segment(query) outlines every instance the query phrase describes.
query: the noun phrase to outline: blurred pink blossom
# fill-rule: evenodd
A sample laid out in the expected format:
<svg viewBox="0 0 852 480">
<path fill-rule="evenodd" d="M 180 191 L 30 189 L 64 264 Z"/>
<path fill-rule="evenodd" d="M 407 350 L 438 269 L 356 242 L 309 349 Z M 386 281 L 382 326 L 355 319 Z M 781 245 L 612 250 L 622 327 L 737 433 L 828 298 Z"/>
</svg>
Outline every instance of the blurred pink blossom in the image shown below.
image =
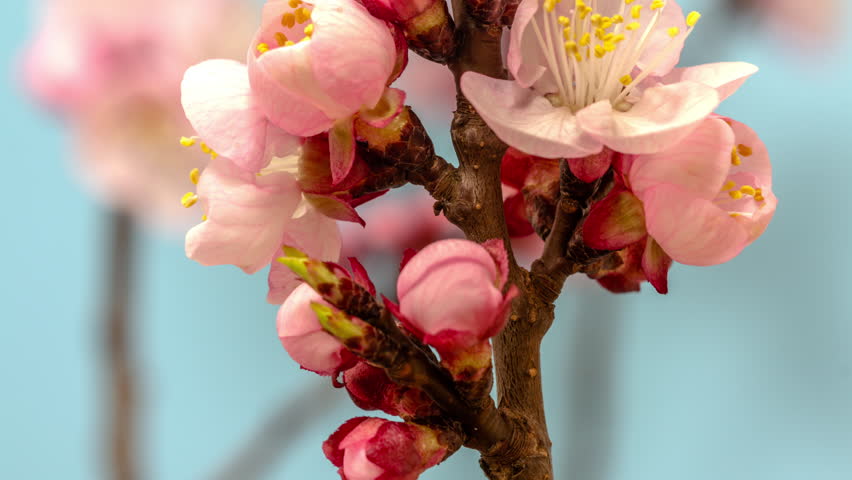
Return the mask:
<svg viewBox="0 0 852 480">
<path fill-rule="evenodd" d="M 109 204 L 132 212 L 142 219 L 158 225 L 169 225 L 186 218 L 179 200 L 188 185 L 187 173 L 194 167 L 203 165 L 206 156 L 202 151 L 188 152 L 176 142 L 190 128 L 180 108 L 180 83 L 183 72 L 189 65 L 209 56 L 237 58 L 243 55 L 249 38 L 253 14 L 243 3 L 226 0 L 128 0 L 119 2 L 103 0 L 54 0 L 43 3 L 34 38 L 22 55 L 23 81 L 34 97 L 66 122 L 74 135 L 79 174 Z"/>
</svg>

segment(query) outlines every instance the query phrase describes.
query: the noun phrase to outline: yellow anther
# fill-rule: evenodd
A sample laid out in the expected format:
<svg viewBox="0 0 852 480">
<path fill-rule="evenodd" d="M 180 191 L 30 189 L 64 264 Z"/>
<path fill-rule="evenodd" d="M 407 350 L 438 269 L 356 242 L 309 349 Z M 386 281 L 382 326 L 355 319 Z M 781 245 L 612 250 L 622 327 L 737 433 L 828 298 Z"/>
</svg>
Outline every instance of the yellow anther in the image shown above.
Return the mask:
<svg viewBox="0 0 852 480">
<path fill-rule="evenodd" d="M 311 37 L 314 31 L 314 24 L 309 24 L 304 28 L 304 32 L 306 36 L 307 37 Z"/>
<path fill-rule="evenodd" d="M 579 53 L 574 53 L 574 57 L 577 62 L 579 63 L 583 61 L 583 58 L 581 54 Z"/>
<path fill-rule="evenodd" d="M 669 36 L 673 38 L 677 36 L 680 32 L 680 29 L 677 27 L 672 27 L 667 30 Z"/>
<path fill-rule="evenodd" d="M 182 136 L 180 140 L 180 144 L 185 147 L 190 147 L 194 145 L 196 143 L 196 139 L 188 137 Z"/>
<path fill-rule="evenodd" d="M 570 26 L 570 19 L 565 16 L 559 16 L 558 19 L 559 24 L 565 27 L 567 27 L 569 24 Z"/>
<path fill-rule="evenodd" d="M 593 9 L 591 7 L 585 6 L 580 10 L 579 9 L 580 19 L 584 19 L 591 13 Z"/>
<path fill-rule="evenodd" d="M 257 48 L 257 51 L 261 53 L 265 53 L 269 50 L 269 46 L 265 43 L 259 43 L 256 48 Z"/>
<path fill-rule="evenodd" d="M 565 27 L 563 30 L 563 38 L 566 40 L 568 40 L 572 38 L 572 31 L 570 27 Z"/>
<path fill-rule="evenodd" d="M 603 29 L 599 28 L 598 27 L 595 31 L 595 37 L 603 41 L 606 34 L 606 33 Z"/>
<path fill-rule="evenodd" d="M 286 47 L 295 45 L 295 42 L 289 40 L 285 42 L 284 46 Z"/>
<path fill-rule="evenodd" d="M 763 202 L 765 199 L 762 193 L 762 189 L 758 188 L 757 188 L 755 193 L 754 196 L 754 200 L 758 202 Z"/>
<path fill-rule="evenodd" d="M 643 5 L 636 5 L 631 8 L 631 17 L 635 19 L 639 19 L 641 16 L 641 11 L 643 7 Z"/>
<path fill-rule="evenodd" d="M 605 57 L 606 51 L 602 45 L 599 44 L 594 46 L 595 56 L 598 58 L 603 58 L 604 55 Z"/>
<path fill-rule="evenodd" d="M 693 11 L 687 15 L 686 22 L 687 26 L 692 27 L 693 27 L 697 24 L 700 19 L 702 15 L 698 12 L 697 11 Z"/>
<path fill-rule="evenodd" d="M 201 149 L 204 153 L 209 154 L 213 151 L 212 150 L 207 144 L 202 142 L 200 146 Z"/>
<path fill-rule="evenodd" d="M 731 155 L 731 163 L 732 165 L 737 166 L 741 165 L 742 161 L 736 147 L 735 146 L 732 150 Z"/>
<path fill-rule="evenodd" d="M 635 1 L 633 0 L 626 0 L 623 2 L 627 5 L 629 5 L 633 3 Z"/>
<path fill-rule="evenodd" d="M 181 205 L 185 208 L 191 207 L 197 203 L 198 197 L 196 193 L 192 192 L 188 192 L 182 196 L 180 202 L 181 200 Z"/>
<path fill-rule="evenodd" d="M 308 36 L 306 36 L 302 38 L 298 43 L 301 43 L 309 41 L 312 38 Z"/>
<path fill-rule="evenodd" d="M 756 192 L 755 188 L 749 185 L 744 185 L 739 189 L 743 194 L 753 196 L 757 193 Z"/>
<path fill-rule="evenodd" d="M 567 53 L 577 53 L 578 51 L 578 45 L 576 41 L 566 41 L 564 45 Z"/>
<path fill-rule="evenodd" d="M 651 5 L 650 8 L 653 10 L 662 9 L 665 5 L 665 1 L 663 0 L 654 0 Z"/>
<path fill-rule="evenodd" d="M 736 183 L 733 181 L 729 180 L 723 185 L 722 190 L 725 191 L 730 190 L 736 187 Z"/>
<path fill-rule="evenodd" d="M 189 176 L 190 180 L 192 183 L 197 185 L 200 177 L 200 170 L 197 168 L 193 168 L 190 172 Z"/>
<path fill-rule="evenodd" d="M 579 10 L 585 8 L 585 4 L 583 0 L 577 0 L 575 3 L 575 7 Z"/>
<path fill-rule="evenodd" d="M 613 21 L 609 19 L 603 19 L 600 24 L 600 28 L 604 29 L 608 29 L 613 25 Z"/>
<path fill-rule="evenodd" d="M 612 38 L 612 42 L 616 43 L 616 44 L 621 42 L 625 40 L 625 38 L 626 38 L 624 34 L 617 34 Z"/>
<path fill-rule="evenodd" d="M 616 44 L 610 41 L 604 42 L 603 49 L 607 52 L 612 52 L 616 50 Z"/>
<path fill-rule="evenodd" d="M 627 74 L 620 78 L 620 82 L 624 85 L 626 86 L 630 85 L 633 81 L 633 79 L 631 75 Z"/>
<path fill-rule="evenodd" d="M 296 8 L 302 3 L 301 0 L 289 0 L 288 5 L 289 3 L 290 8 Z"/>
<path fill-rule="evenodd" d="M 296 21 L 296 15 L 292 13 L 286 13 L 282 15 L 281 22 L 282 26 L 289 28 L 294 28 Z"/>
<path fill-rule="evenodd" d="M 629 31 L 634 31 L 640 28 L 641 26 L 642 25 L 638 22 L 633 22 L 624 27 Z"/>
<path fill-rule="evenodd" d="M 613 24 L 619 24 L 624 22 L 624 18 L 622 15 L 618 14 L 610 18 L 611 19 Z"/>
<path fill-rule="evenodd" d="M 733 212 L 729 213 L 729 216 L 733 218 L 736 218 L 741 216 L 741 213 L 736 212 Z"/>
<path fill-rule="evenodd" d="M 285 34 L 284 34 L 280 32 L 276 32 L 275 35 L 276 43 L 280 46 L 284 46 L 288 40 L 288 39 Z"/>
<path fill-rule="evenodd" d="M 297 23 L 301 24 L 306 22 L 311 19 L 311 10 L 304 7 L 294 10 L 296 21 Z"/>
<path fill-rule="evenodd" d="M 202 221 L 206 221 L 208 220 L 208 216 L 205 214 L 203 215 L 202 215 L 201 219 Z"/>
<path fill-rule="evenodd" d="M 602 37 L 602 40 L 605 42 L 612 42 L 615 37 L 615 34 L 613 33 L 608 33 Z"/>
<path fill-rule="evenodd" d="M 579 44 L 580 42 L 580 46 L 588 46 L 591 42 L 591 36 L 589 33 L 585 33 L 581 38 Z"/>
<path fill-rule="evenodd" d="M 556 0 L 544 0 L 543 4 L 544 8 L 547 12 L 553 12 L 555 8 L 556 4 Z"/>
<path fill-rule="evenodd" d="M 593 26 L 594 25 L 599 25 L 601 21 L 602 16 L 600 14 L 596 13 L 591 16 L 590 20 Z"/>
<path fill-rule="evenodd" d="M 743 197 L 743 193 L 742 192 L 738 190 L 734 190 L 734 191 L 729 192 L 729 195 L 732 199 L 737 200 L 741 199 Z"/>
<path fill-rule="evenodd" d="M 738 146 L 737 144 L 737 150 L 739 154 L 745 157 L 752 156 L 753 152 L 752 148 L 748 146 L 743 144 L 739 144 Z"/>
</svg>

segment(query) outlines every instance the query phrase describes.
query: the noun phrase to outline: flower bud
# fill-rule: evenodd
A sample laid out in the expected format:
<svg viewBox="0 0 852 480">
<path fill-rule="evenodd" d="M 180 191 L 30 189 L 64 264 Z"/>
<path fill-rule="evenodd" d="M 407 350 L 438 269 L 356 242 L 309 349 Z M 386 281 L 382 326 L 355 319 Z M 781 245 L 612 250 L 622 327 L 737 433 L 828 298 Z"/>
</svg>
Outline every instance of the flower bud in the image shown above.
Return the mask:
<svg viewBox="0 0 852 480">
<path fill-rule="evenodd" d="M 327 458 L 339 468 L 338 472 L 343 480 L 414 480 L 425 470 L 437 464 L 445 458 L 449 447 L 443 444 L 438 432 L 426 427 L 376 418 L 358 417 L 346 422 L 323 443 L 323 450 Z"/>
<path fill-rule="evenodd" d="M 420 390 L 401 386 L 393 382 L 382 369 L 361 362 L 344 373 L 344 385 L 354 403 L 360 408 L 367 410 L 380 410 L 391 415 L 398 416 L 407 419 L 418 417 L 426 417 L 439 416 L 440 412 L 429 397 Z"/>
<path fill-rule="evenodd" d="M 277 328 L 280 340 L 289 355 L 305 369 L 323 375 L 333 375 L 354 365 L 357 359 L 343 345 L 339 340 L 323 330 L 312 304 L 322 305 L 331 308 L 309 285 L 303 284 L 296 288 L 279 309 L 277 320 Z"/>
<path fill-rule="evenodd" d="M 502 293 L 507 281 L 508 265 L 506 253 L 501 241 L 490 241 L 482 245 L 467 240 L 451 239 L 433 243 L 414 256 L 401 271 L 397 285 L 401 317 L 405 325 L 428 344 L 442 351 L 450 352 L 467 349 L 495 335 L 502 329 L 512 300 L 516 291 L 514 287 L 506 294 Z"/>
<path fill-rule="evenodd" d="M 411 49 L 427 59 L 443 63 L 452 55 L 455 45 L 453 36 L 454 24 L 445 1 L 441 0 L 361 0 L 368 10 L 374 16 L 399 25 L 404 32 Z"/>
</svg>

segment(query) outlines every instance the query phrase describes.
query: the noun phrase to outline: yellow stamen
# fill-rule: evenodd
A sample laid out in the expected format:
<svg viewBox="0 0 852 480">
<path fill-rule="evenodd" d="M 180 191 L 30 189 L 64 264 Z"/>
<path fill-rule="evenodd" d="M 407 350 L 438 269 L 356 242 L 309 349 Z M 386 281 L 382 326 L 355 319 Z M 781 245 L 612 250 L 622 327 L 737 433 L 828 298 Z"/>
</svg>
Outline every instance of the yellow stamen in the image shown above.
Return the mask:
<svg viewBox="0 0 852 480">
<path fill-rule="evenodd" d="M 732 150 L 731 155 L 731 161 L 732 165 L 737 166 L 741 165 L 742 161 L 740 156 L 737 151 L 738 150 L 735 146 Z"/>
<path fill-rule="evenodd" d="M 256 48 L 257 48 L 258 52 L 262 53 L 266 53 L 269 49 L 269 46 L 265 43 L 262 43 L 258 44 Z"/>
<path fill-rule="evenodd" d="M 283 13 L 281 20 L 281 24 L 285 27 L 289 28 L 293 28 L 295 26 L 296 20 L 296 15 L 292 13 L 285 13 L 284 15 Z"/>
<path fill-rule="evenodd" d="M 189 147 L 193 146 L 196 142 L 196 139 L 183 136 L 180 140 L 180 144 L 185 147 Z"/>
<path fill-rule="evenodd" d="M 677 27 L 671 27 L 667 31 L 670 37 L 674 38 L 675 37 L 680 33 L 680 29 Z"/>
<path fill-rule="evenodd" d="M 289 0 L 288 5 L 289 3 L 290 8 L 296 8 L 302 3 L 301 0 Z"/>
<path fill-rule="evenodd" d="M 686 22 L 687 26 L 692 27 L 693 27 L 697 24 L 700 19 L 702 15 L 698 12 L 697 11 L 693 11 L 687 15 Z"/>
<path fill-rule="evenodd" d="M 654 0 L 651 5 L 650 8 L 653 10 L 662 9 L 665 5 L 665 1 L 661 0 Z"/>
<path fill-rule="evenodd" d="M 631 8 L 631 17 L 635 19 L 639 19 L 641 16 L 641 11 L 643 7 L 642 5 L 636 5 Z"/>
<path fill-rule="evenodd" d="M 725 191 L 730 190 L 736 187 L 736 183 L 733 181 L 729 180 L 723 185 L 722 190 Z"/>
<path fill-rule="evenodd" d="M 751 147 L 742 144 L 738 144 L 740 145 L 737 145 L 737 150 L 739 154 L 745 157 L 751 156 L 753 153 L 753 151 Z"/>
<path fill-rule="evenodd" d="M 192 183 L 197 185 L 200 177 L 200 170 L 197 168 L 193 168 L 190 172 L 189 177 Z"/>
<path fill-rule="evenodd" d="M 197 194 L 193 192 L 188 192 L 181 197 L 181 203 L 184 208 L 189 208 L 196 204 L 198 200 Z"/>
<path fill-rule="evenodd" d="M 638 22 L 633 22 L 624 27 L 629 31 L 634 31 L 640 28 L 641 26 L 642 25 Z"/>
<path fill-rule="evenodd" d="M 630 85 L 633 81 L 633 79 L 631 75 L 627 74 L 620 78 L 620 82 L 624 85 L 626 86 Z"/>
<path fill-rule="evenodd" d="M 754 187 L 748 185 L 744 185 L 739 189 L 743 194 L 753 196 L 757 193 Z"/>
<path fill-rule="evenodd" d="M 288 39 L 284 33 L 280 32 L 276 32 L 275 35 L 276 43 L 280 46 L 284 46 L 288 40 Z"/>
<path fill-rule="evenodd" d="M 311 37 L 314 31 L 314 24 L 309 24 L 304 28 L 304 32 L 306 36 L 307 37 Z"/>
<path fill-rule="evenodd" d="M 743 193 L 742 192 L 738 190 L 734 190 L 734 191 L 729 192 L 730 197 L 735 200 L 738 200 L 742 198 L 743 197 Z"/>
<path fill-rule="evenodd" d="M 202 221 L 206 221 L 208 220 L 208 216 L 205 214 L 203 215 L 202 215 L 201 219 Z"/>
<path fill-rule="evenodd" d="M 311 19 L 311 10 L 303 7 L 298 9 L 294 12 L 295 14 L 296 22 L 300 24 L 307 22 Z"/>
</svg>

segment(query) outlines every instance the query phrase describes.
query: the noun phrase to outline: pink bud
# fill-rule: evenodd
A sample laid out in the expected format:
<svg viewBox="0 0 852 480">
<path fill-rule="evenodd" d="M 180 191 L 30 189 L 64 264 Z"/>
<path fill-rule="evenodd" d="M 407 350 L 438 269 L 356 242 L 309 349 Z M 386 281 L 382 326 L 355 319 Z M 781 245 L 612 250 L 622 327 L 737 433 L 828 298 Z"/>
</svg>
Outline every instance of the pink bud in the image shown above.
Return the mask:
<svg viewBox="0 0 852 480">
<path fill-rule="evenodd" d="M 362 0 L 362 2 L 369 11 L 375 16 L 382 19 L 393 22 L 406 21 L 422 13 L 434 4 L 436 0 Z"/>
<path fill-rule="evenodd" d="M 377 418 L 357 417 L 346 422 L 323 443 L 323 450 L 327 458 L 338 467 L 342 480 L 414 480 L 424 471 L 440 462 L 446 454 L 447 447 L 439 443 L 436 432 L 424 427 Z"/>
<path fill-rule="evenodd" d="M 323 330 L 311 305 L 315 303 L 331 306 L 326 302 L 308 284 L 302 284 L 294 290 L 280 308 L 277 317 L 277 329 L 282 344 L 292 358 L 305 369 L 323 375 L 333 375 L 354 365 L 356 358 L 335 338 Z"/>
<path fill-rule="evenodd" d="M 439 416 L 440 412 L 429 397 L 422 391 L 401 386 L 392 381 L 383 370 L 360 361 L 356 366 L 349 369 L 344 373 L 344 381 L 345 387 L 353 402 L 360 408 L 367 410 L 381 410 L 388 414 L 405 418 Z"/>
<path fill-rule="evenodd" d="M 515 294 L 514 286 L 505 296 L 502 292 L 507 280 L 508 268 L 506 253 L 501 241 L 490 241 L 483 245 L 466 240 L 452 239 L 437 242 L 428 246 L 412 258 L 401 271 L 397 286 L 402 320 L 407 327 L 429 344 L 441 350 L 452 351 L 468 348 L 497 334 L 504 325 L 509 307 Z"/>
</svg>

